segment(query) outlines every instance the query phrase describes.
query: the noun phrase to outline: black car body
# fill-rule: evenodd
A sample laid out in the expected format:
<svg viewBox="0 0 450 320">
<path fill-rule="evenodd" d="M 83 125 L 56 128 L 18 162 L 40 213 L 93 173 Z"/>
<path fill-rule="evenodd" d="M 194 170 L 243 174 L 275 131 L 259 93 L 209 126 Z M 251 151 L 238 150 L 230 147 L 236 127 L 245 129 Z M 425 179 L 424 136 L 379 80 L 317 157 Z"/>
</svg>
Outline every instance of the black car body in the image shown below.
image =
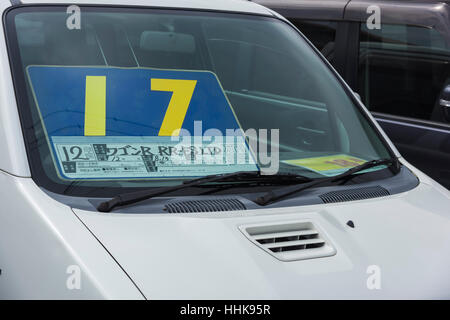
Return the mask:
<svg viewBox="0 0 450 320">
<path fill-rule="evenodd" d="M 449 100 L 450 84 L 450 1 L 418 0 L 386 0 L 382 1 L 350 0 L 257 0 L 257 2 L 273 9 L 287 18 L 302 31 L 333 65 L 351 87 L 357 92 L 404 157 L 413 164 L 446 187 L 450 189 L 450 104 Z M 380 15 L 379 28 L 373 28 L 368 21 L 378 7 Z"/>
</svg>

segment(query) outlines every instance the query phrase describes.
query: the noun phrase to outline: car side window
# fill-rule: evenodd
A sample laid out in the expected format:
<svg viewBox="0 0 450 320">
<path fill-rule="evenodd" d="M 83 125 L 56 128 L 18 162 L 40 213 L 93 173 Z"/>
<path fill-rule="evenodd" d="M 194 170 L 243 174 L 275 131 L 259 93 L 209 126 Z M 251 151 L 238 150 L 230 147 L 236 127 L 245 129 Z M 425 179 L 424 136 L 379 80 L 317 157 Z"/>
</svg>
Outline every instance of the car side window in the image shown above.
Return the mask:
<svg viewBox="0 0 450 320">
<path fill-rule="evenodd" d="M 337 22 L 335 21 L 304 20 L 297 19 L 289 19 L 316 47 L 331 63 L 334 56 L 335 38 L 336 36 Z"/>
<path fill-rule="evenodd" d="M 447 123 L 441 115 L 438 101 L 441 92 L 450 79 L 450 44 L 436 29 L 417 26 L 383 24 L 380 29 L 369 30 L 365 24 L 361 24 L 359 64 L 358 73 L 358 90 L 365 104 L 371 111 L 412 118 Z"/>
</svg>

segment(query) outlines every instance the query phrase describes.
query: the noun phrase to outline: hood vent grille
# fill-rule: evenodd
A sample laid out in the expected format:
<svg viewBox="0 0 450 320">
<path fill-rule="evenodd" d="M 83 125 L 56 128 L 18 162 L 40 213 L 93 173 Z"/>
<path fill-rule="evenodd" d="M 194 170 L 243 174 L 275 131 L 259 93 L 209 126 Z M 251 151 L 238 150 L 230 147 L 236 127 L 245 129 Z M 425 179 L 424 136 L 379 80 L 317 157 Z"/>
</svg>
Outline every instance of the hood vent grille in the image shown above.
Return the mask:
<svg viewBox="0 0 450 320">
<path fill-rule="evenodd" d="M 334 255 L 336 251 L 325 238 L 323 234 L 310 222 L 301 222 L 296 223 L 269 225 L 263 225 L 247 226 L 239 227 L 247 238 L 259 247 L 282 261 L 289 261 L 316 258 Z"/>
<path fill-rule="evenodd" d="M 368 187 L 356 189 L 351 189 L 345 190 L 326 193 L 321 195 L 320 197 L 324 203 L 331 203 L 351 201 L 382 197 L 390 195 L 389 191 L 379 186 L 373 187 Z"/>
<path fill-rule="evenodd" d="M 242 202 L 237 199 L 229 198 L 226 199 L 222 198 L 217 199 L 193 200 L 172 202 L 165 205 L 164 210 L 170 213 L 187 213 L 210 212 L 233 211 L 242 210 L 246 210 L 245 206 Z"/>
</svg>

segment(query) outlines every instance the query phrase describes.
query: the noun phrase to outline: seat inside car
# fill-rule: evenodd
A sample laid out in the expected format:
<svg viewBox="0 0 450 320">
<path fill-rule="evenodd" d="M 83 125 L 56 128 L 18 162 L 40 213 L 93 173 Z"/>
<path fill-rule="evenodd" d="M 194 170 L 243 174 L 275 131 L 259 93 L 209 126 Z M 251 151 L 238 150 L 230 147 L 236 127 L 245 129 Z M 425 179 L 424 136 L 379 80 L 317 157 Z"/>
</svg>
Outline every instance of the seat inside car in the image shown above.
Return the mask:
<svg viewBox="0 0 450 320">
<path fill-rule="evenodd" d="M 23 49 L 21 55 L 23 66 L 36 65 L 63 65 L 67 66 L 74 65 L 104 65 L 106 64 L 104 59 L 93 29 L 88 26 L 79 30 L 70 30 L 66 28 L 55 28 L 55 25 L 62 23 L 65 25 L 65 21 L 59 21 L 49 18 L 46 22 L 35 20 L 17 19 L 17 28 L 25 30 L 27 32 L 20 32 L 19 42 Z M 79 52 L 84 52 L 80 56 Z"/>
</svg>

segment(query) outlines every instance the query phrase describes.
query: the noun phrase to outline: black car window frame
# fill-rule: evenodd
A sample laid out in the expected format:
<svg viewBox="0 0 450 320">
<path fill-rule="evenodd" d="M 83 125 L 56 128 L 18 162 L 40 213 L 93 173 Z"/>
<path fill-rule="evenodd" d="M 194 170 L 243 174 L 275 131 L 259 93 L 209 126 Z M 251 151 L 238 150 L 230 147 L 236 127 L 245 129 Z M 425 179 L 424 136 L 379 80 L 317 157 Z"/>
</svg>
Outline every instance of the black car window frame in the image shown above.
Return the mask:
<svg viewBox="0 0 450 320">
<path fill-rule="evenodd" d="M 366 106 L 373 115 L 378 118 L 386 120 L 405 122 L 407 124 L 424 126 L 437 129 L 450 130 L 450 123 L 442 119 L 442 121 L 438 121 L 430 119 L 426 119 L 415 117 L 410 116 L 387 113 L 386 112 L 374 111 L 372 107 L 366 104 Z M 360 48 L 361 40 L 362 26 L 363 22 L 358 23 L 359 35 L 357 46 L 358 48 L 358 53 L 357 57 L 353 61 L 353 66 L 356 70 L 355 78 L 355 90 L 362 96 L 363 96 L 362 92 L 359 92 L 361 83 L 360 74 Z M 418 24 L 413 25 L 409 24 L 402 24 L 400 20 L 398 22 L 386 23 L 384 24 L 391 25 L 396 25 L 405 27 L 424 28 L 428 29 L 432 29 L 439 33 L 445 40 L 445 35 L 443 34 L 433 26 L 429 26 Z M 447 39 L 447 46 L 450 47 L 450 33 L 448 33 L 449 39 Z M 431 113 L 433 113 L 434 103 L 431 107 Z M 348 81 L 345 77 L 344 79 Z"/>
</svg>

